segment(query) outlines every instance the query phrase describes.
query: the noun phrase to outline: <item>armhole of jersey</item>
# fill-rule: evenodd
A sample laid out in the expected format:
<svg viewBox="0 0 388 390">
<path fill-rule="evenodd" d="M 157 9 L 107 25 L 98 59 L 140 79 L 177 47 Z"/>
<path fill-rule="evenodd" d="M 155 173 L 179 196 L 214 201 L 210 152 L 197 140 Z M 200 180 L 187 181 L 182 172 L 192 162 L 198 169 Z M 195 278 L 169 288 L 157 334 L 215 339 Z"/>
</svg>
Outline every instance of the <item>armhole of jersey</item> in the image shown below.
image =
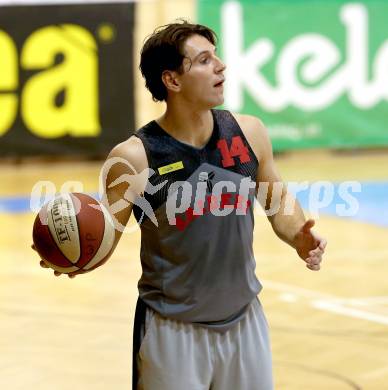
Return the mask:
<svg viewBox="0 0 388 390">
<path fill-rule="evenodd" d="M 249 149 L 257 164 L 258 165 L 260 165 L 260 163 L 256 154 L 253 150 L 249 142 L 240 126 L 238 122 L 234 116 L 230 111 L 225 110 L 225 111 L 230 117 L 233 122 L 236 126 L 236 127 L 241 134 L 247 145 Z"/>
</svg>

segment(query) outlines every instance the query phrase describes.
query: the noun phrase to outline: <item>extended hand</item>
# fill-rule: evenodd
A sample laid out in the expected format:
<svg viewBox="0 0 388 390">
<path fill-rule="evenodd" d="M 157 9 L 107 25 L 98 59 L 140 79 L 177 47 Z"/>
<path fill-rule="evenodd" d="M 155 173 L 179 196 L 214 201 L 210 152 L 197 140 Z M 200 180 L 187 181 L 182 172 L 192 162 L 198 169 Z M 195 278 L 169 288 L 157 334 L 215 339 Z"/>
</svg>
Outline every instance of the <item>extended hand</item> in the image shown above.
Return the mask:
<svg viewBox="0 0 388 390">
<path fill-rule="evenodd" d="M 327 243 L 327 241 L 319 236 L 315 233 L 310 230 L 315 225 L 315 221 L 312 219 L 308 219 L 294 237 L 294 246 L 298 254 L 306 263 L 308 269 L 318 271 L 320 268 L 320 264 L 322 260 L 322 256 L 325 250 Z"/>
<path fill-rule="evenodd" d="M 46 263 L 42 257 L 40 261 L 40 266 L 43 268 L 50 268 Z M 82 272 L 77 271 L 79 272 L 75 272 L 67 274 L 69 278 L 73 278 L 78 274 Z M 62 273 L 58 271 L 54 270 L 54 274 L 55 276 L 59 276 L 63 274 Z M 34 244 L 32 244 L 31 247 L 33 250 L 37 252 L 37 251 Z"/>
</svg>

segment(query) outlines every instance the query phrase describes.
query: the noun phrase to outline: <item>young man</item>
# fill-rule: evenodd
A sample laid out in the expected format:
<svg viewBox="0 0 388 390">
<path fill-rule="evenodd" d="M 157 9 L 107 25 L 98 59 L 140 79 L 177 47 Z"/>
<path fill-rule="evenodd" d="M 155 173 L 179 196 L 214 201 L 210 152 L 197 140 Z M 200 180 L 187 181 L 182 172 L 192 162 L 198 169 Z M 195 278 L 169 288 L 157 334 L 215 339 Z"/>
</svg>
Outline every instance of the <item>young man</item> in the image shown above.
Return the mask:
<svg viewBox="0 0 388 390">
<path fill-rule="evenodd" d="M 119 226 L 125 227 L 132 211 L 141 225 L 141 259 L 143 272 L 139 284 L 139 297 L 134 324 L 134 345 L 133 388 L 151 390 L 269 390 L 273 388 L 271 356 L 267 325 L 257 294 L 262 288 L 254 273 L 255 262 L 252 249 L 253 231 L 253 206 L 260 184 L 268 183 L 268 191 L 263 201 L 265 209 L 272 206 L 273 185 L 281 180 L 274 163 L 269 137 L 261 121 L 254 117 L 213 109 L 223 103 L 224 63 L 217 57 L 215 33 L 207 27 L 182 22 L 160 27 L 146 41 L 142 50 L 140 68 L 154 100 L 166 102 L 166 111 L 160 118 L 149 123 L 112 150 L 106 162 L 113 161 L 106 170 L 106 202 Z M 314 220 L 306 220 L 297 202 L 291 213 L 286 212 L 287 189 L 283 187 L 279 200 L 279 211 L 268 217 L 276 234 L 295 249 L 310 270 L 319 270 L 326 242 L 311 230 Z M 117 229 L 115 247 L 122 233 Z"/>
</svg>

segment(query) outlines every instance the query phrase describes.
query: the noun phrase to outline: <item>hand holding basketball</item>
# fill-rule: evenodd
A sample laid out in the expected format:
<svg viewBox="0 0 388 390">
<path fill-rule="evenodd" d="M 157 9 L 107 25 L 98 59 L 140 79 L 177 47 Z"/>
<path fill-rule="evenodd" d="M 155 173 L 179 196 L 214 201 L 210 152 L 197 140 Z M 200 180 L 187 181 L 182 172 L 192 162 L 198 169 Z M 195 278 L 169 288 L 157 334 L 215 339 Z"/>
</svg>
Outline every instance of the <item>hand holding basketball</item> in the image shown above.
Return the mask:
<svg viewBox="0 0 388 390">
<path fill-rule="evenodd" d="M 66 273 L 70 278 L 82 273 L 90 272 L 105 262 L 114 242 L 115 234 L 112 220 L 109 213 L 102 204 L 86 194 L 76 193 L 71 193 L 58 196 L 43 206 L 35 220 L 33 230 L 33 242 L 32 249 L 36 250 L 41 258 L 40 265 L 44 268 L 52 268 L 56 276 Z"/>
<path fill-rule="evenodd" d="M 50 268 L 50 267 L 41 257 L 40 263 L 39 263 L 42 268 Z M 70 278 L 73 278 L 79 274 L 79 273 L 83 273 L 81 272 L 77 273 L 78 272 L 74 273 L 70 273 L 66 275 Z M 63 274 L 62 273 L 58 271 L 54 270 L 53 271 L 53 272 L 55 276 L 59 276 Z M 34 251 L 38 253 L 34 244 L 32 244 L 31 247 Z"/>
</svg>

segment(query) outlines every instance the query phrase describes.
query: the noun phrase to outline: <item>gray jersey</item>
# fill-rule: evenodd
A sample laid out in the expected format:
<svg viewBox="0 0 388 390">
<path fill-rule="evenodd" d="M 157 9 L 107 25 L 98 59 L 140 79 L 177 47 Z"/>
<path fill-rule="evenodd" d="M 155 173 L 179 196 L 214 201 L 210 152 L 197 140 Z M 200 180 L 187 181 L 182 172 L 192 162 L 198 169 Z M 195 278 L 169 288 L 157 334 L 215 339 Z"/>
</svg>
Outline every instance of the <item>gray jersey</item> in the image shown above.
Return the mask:
<svg viewBox="0 0 388 390">
<path fill-rule="evenodd" d="M 223 331 L 229 328 L 243 317 L 249 304 L 260 291 L 261 286 L 255 275 L 255 261 L 252 248 L 254 219 L 253 213 L 256 177 L 258 162 L 238 124 L 228 111 L 213 110 L 214 128 L 211 138 L 203 148 L 196 148 L 178 141 L 167 133 L 154 121 L 139 130 L 136 134 L 142 141 L 147 154 L 149 166 L 155 173 L 150 177 L 144 196 L 134 207 L 134 213 L 141 226 L 141 253 L 142 275 L 138 285 L 141 300 L 164 317 L 214 328 Z M 145 214 L 143 205 L 148 205 L 154 212 Z"/>
</svg>

